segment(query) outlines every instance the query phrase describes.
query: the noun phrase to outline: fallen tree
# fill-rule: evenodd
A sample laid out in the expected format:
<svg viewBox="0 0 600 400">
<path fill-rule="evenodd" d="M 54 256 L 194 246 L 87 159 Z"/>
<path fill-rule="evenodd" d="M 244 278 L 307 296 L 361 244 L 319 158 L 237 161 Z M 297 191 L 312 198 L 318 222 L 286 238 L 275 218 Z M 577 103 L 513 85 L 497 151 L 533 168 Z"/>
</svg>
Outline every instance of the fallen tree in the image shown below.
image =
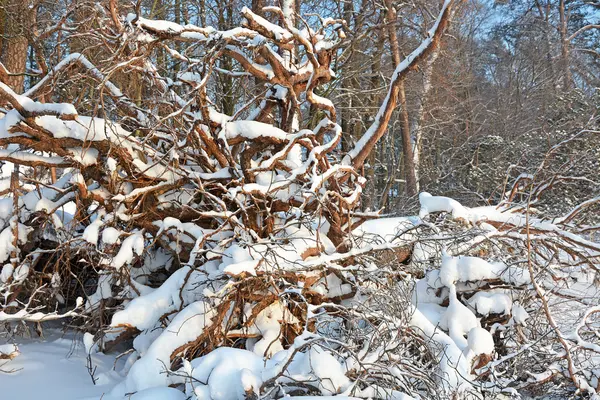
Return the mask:
<svg viewBox="0 0 600 400">
<path fill-rule="evenodd" d="M 108 350 L 129 342 L 124 381 L 112 391 L 117 396 L 171 385 L 196 398 L 276 398 L 291 395 L 336 395 L 385 398 L 408 396 L 432 398 L 461 393 L 510 392 L 514 381 L 524 388 L 559 374 L 581 393 L 594 393 L 598 387 L 594 363 L 583 363 L 575 354 L 598 351 L 582 330 L 567 335 L 556 328 L 545 292 L 547 263 L 558 262 L 562 274 L 597 268 L 599 246 L 570 224 L 579 210 L 552 224 L 531 217 L 528 201 L 515 210 L 513 190 L 497 209 L 473 210 L 449 199 L 421 193 L 421 218 L 402 222 L 392 238 L 380 238 L 381 229 L 358 228 L 379 214 L 361 211 L 362 165 L 389 124 L 400 83 L 439 43 L 456 4 L 446 0 L 425 40 L 398 65 L 390 81 L 388 94 L 368 130 L 348 154 L 340 154 L 341 131 L 332 102 L 317 93 L 335 77 L 330 62 L 344 42 L 344 21 L 325 19 L 317 29 L 298 29 L 278 7 L 264 8 L 277 24 L 243 9 L 244 25 L 227 31 L 142 18 L 138 12 L 121 19 L 114 1 L 95 33 L 111 56 L 98 67 L 82 54 L 70 54 L 22 96 L 0 82 L 0 97 L 6 107 L 0 120 L 0 156 L 5 174 L 0 241 L 2 310 L 0 320 L 8 324 L 73 318 L 86 333 L 87 351 Z M 502 358 L 531 347 L 540 333 L 559 349 L 540 364 L 536 380 L 496 377 L 499 368 L 509 368 Z M 218 110 L 214 82 L 218 74 L 261 82 L 259 93 L 253 89 L 231 116 Z M 94 85 L 89 117 L 81 115 L 71 103 L 62 103 L 55 82 L 77 68 L 80 82 Z M 133 101 L 111 80 L 115 75 L 136 72 L 144 101 Z M 528 332 L 523 328 L 532 304 L 539 304 L 547 322 Z M 180 68 L 174 79 L 162 76 L 154 61 L 160 52 Z M 595 318 L 597 306 L 590 302 L 580 329 Z M 504 331 L 518 336 L 513 343 L 497 336 Z M 233 60 L 231 71 L 221 67 L 221 59 Z M 478 254 L 498 262 L 460 256 Z M 390 261 L 377 267 L 374 260 L 382 256 Z M 38 102 L 42 93 L 58 102 Z M 524 293 L 519 302 L 513 300 L 513 293 Z"/>
</svg>

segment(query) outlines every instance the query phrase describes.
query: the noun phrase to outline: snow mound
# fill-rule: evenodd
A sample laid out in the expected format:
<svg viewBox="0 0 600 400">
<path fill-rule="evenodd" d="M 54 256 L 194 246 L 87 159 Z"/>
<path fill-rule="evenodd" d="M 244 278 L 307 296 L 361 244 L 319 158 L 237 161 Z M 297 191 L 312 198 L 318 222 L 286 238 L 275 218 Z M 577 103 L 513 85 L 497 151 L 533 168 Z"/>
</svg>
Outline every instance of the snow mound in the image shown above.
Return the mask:
<svg viewBox="0 0 600 400">
<path fill-rule="evenodd" d="M 193 393 L 197 399 L 228 400 L 245 400 L 248 394 L 257 393 L 262 383 L 261 376 L 264 366 L 263 358 L 247 350 L 223 347 L 216 349 L 205 356 L 193 360 L 179 372 L 190 374 L 192 380 L 186 380 L 186 393 Z"/>
<path fill-rule="evenodd" d="M 430 193 L 424 192 L 419 193 L 419 199 L 421 207 L 419 215 L 422 219 L 430 213 L 441 212 L 446 212 L 451 213 L 453 217 L 457 219 L 460 218 L 467 220 L 469 217 L 469 213 L 466 208 L 461 205 L 458 201 L 447 197 L 439 196 L 432 196 Z"/>
<path fill-rule="evenodd" d="M 482 328 L 476 327 L 469 331 L 468 336 L 468 344 L 467 349 L 475 355 L 485 354 L 489 354 L 493 353 L 494 349 L 494 343 L 492 335 L 486 330 Z"/>
</svg>

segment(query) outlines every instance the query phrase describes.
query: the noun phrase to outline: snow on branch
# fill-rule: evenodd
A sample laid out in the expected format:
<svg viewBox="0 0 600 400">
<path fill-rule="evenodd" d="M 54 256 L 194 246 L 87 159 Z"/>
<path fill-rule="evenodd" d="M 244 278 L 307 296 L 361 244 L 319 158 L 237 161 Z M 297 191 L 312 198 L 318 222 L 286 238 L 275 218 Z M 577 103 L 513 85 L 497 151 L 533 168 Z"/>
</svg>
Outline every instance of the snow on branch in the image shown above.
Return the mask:
<svg viewBox="0 0 600 400">
<path fill-rule="evenodd" d="M 33 101 L 29 97 L 16 94 L 13 90 L 4 83 L 0 82 L 0 98 L 11 105 L 24 118 L 34 118 L 43 115 L 52 115 L 65 120 L 71 120 L 76 118 L 77 113 L 73 105 L 64 103 L 59 104 L 53 103 L 49 104 L 45 104 Z"/>
<path fill-rule="evenodd" d="M 348 154 L 352 160 L 352 164 L 356 169 L 360 168 L 369 154 L 370 154 L 378 140 L 384 135 L 393 112 L 396 107 L 399 87 L 410 71 L 416 68 L 419 62 L 424 59 L 437 47 L 445 31 L 451 17 L 454 6 L 454 0 L 445 0 L 434 24 L 427 34 L 427 36 L 416 49 L 407 56 L 396 68 L 391 78 L 390 87 L 386 96 L 374 119 L 375 120 Z"/>
<path fill-rule="evenodd" d="M 112 390 L 113 397 L 151 393 L 168 387 L 188 398 L 281 398 L 291 394 L 353 398 L 433 398 L 529 389 L 550 374 L 583 391 L 597 384 L 594 335 L 598 296 L 578 295 L 599 267 L 600 248 L 577 222 L 598 204 L 597 197 L 582 203 L 559 220 L 541 219 L 520 196 L 524 193 L 532 199 L 547 193 L 563 173 L 540 181 L 535 173 L 520 175 L 499 206 L 469 207 L 452 198 L 421 193 L 419 216 L 379 219 L 379 212 L 363 211 L 362 194 L 367 180 L 359 174 L 364 160 L 384 133 L 396 103 L 398 84 L 438 45 L 456 3 L 446 0 L 427 38 L 397 67 L 376 119 L 345 160 L 339 145 L 344 135 L 333 103 L 323 96 L 335 74 L 331 69 L 343 36 L 343 22 L 323 19 L 319 28 L 298 30 L 288 1 L 284 9 L 269 7 L 275 22 L 242 9 L 243 25 L 225 31 L 144 18 L 138 12 L 120 19 L 115 0 L 91 30 L 108 56 L 95 64 L 80 54 L 68 55 L 22 97 L 1 84 L 0 96 L 7 107 L 0 120 L 0 161 L 14 163 L 0 183 L 0 260 L 0 320 L 12 324 L 67 318 L 96 337 L 99 351 L 129 345 L 121 383 Z M 561 311 L 562 299 L 585 309 L 568 330 L 552 327 L 552 315 Z M 522 355 L 535 350 L 540 362 L 532 367 Z M 68 72 L 77 64 L 80 68 L 72 83 Z M 220 89 L 224 81 L 231 86 L 231 97 Z M 32 98 L 76 103 L 40 103 Z M 79 83 L 94 88 L 79 94 Z M 302 57 L 286 56 L 295 48 Z"/>
</svg>

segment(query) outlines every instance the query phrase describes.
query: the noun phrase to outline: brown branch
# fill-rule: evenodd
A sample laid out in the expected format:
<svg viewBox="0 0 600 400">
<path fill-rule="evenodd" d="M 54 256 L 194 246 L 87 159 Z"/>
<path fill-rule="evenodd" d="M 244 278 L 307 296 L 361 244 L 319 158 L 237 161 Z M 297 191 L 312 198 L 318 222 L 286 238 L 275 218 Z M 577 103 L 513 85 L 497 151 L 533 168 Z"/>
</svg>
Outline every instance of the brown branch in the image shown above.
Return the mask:
<svg viewBox="0 0 600 400">
<path fill-rule="evenodd" d="M 400 63 L 393 74 L 390 88 L 388 94 L 377 115 L 374 122 L 361 138 L 354 148 L 349 154 L 352 159 L 353 167 L 359 170 L 379 140 L 385 133 L 389 122 L 397 104 L 399 91 L 409 72 L 416 69 L 419 63 L 424 59 L 437 47 L 449 23 L 450 17 L 455 5 L 455 0 L 446 0 L 433 28 L 429 31 L 429 35 L 421 44 L 421 45 L 410 54 Z"/>
</svg>

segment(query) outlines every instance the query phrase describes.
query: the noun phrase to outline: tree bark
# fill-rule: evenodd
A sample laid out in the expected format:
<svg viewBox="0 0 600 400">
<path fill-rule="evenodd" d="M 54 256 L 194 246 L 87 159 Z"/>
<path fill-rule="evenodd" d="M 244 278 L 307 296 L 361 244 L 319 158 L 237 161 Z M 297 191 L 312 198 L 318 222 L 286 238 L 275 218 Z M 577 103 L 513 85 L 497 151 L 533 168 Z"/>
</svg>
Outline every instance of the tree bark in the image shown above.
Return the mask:
<svg viewBox="0 0 600 400">
<path fill-rule="evenodd" d="M 4 0 L 0 4 L 4 6 L 3 14 L 4 36 L 0 56 L 0 61 L 9 72 L 6 78 L 6 83 L 11 89 L 17 93 L 22 93 L 23 91 L 29 42 L 26 35 L 26 29 L 31 29 L 30 22 L 32 12 L 26 0 Z"/>
<path fill-rule="evenodd" d="M 398 89 L 398 99 L 400 106 L 400 120 L 404 169 L 405 181 L 405 188 L 407 196 L 411 197 L 417 194 L 417 188 L 414 159 L 409 120 L 409 115 L 407 107 L 405 88 L 404 82 L 400 81 Z M 385 4 L 387 8 L 386 19 L 388 30 L 388 34 L 394 67 L 397 68 L 401 61 L 401 55 L 396 30 L 397 14 L 391 0 L 386 0 Z M 395 171 L 390 171 L 391 175 Z"/>
<path fill-rule="evenodd" d="M 406 181 L 405 188 L 407 196 L 411 197 L 417 195 L 417 184 L 412 141 L 411 136 L 409 121 L 404 83 L 402 82 L 399 88 L 398 98 L 400 105 L 400 117 L 403 148 L 403 158 L 405 179 Z"/>
<path fill-rule="evenodd" d="M 413 152 L 413 162 L 415 170 L 415 181 L 417 192 L 420 190 L 420 185 L 419 181 L 420 177 L 420 160 L 423 132 L 423 128 L 425 121 L 427 99 L 432 86 L 431 81 L 434 66 L 439 54 L 439 48 L 436 48 L 432 53 L 423 70 L 423 85 L 418 109 L 414 127 Z"/>
<path fill-rule="evenodd" d="M 570 61 L 569 63 L 570 54 L 568 34 L 568 16 L 565 9 L 565 0 L 560 0 L 559 7 L 559 17 L 560 25 L 559 29 L 561 42 L 561 63 L 563 83 L 563 90 L 565 91 L 570 90 L 573 84 L 572 75 L 570 69 Z"/>
</svg>

